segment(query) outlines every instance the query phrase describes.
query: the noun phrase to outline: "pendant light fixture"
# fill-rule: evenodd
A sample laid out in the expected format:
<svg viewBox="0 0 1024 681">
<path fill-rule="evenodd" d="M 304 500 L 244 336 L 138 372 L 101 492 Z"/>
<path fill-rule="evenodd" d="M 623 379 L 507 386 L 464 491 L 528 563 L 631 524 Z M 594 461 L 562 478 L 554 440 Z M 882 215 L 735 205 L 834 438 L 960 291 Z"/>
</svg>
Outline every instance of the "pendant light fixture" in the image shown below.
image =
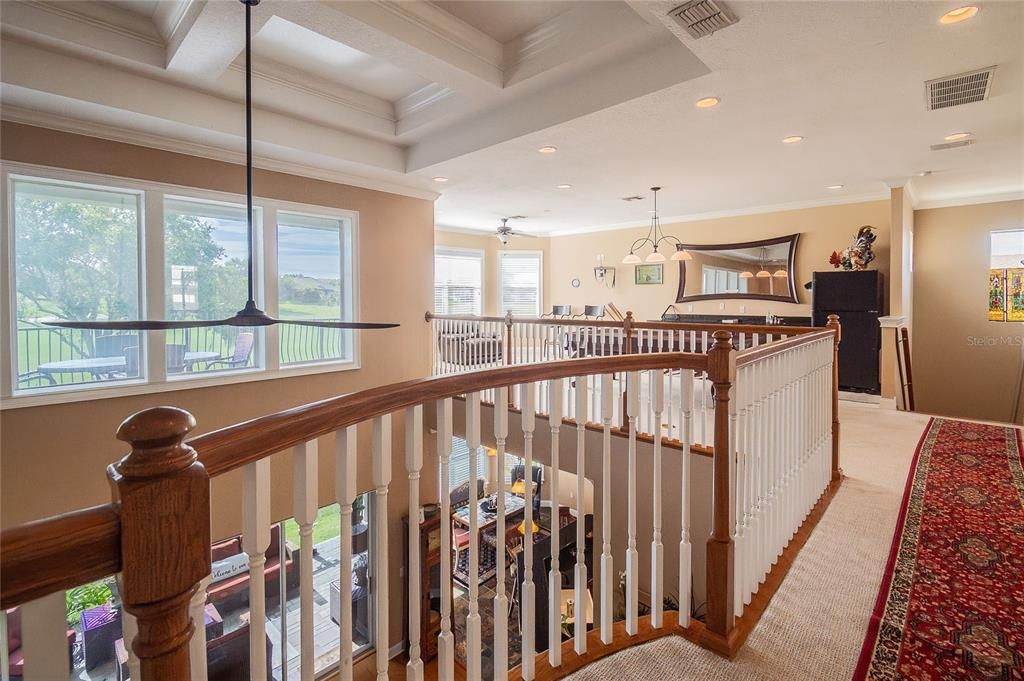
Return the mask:
<svg viewBox="0 0 1024 681">
<path fill-rule="evenodd" d="M 657 193 L 662 187 L 652 187 L 651 190 L 654 194 L 654 208 L 650 227 L 647 236 L 633 242 L 628 255 L 623 258 L 622 264 L 638 264 L 642 262 L 653 263 L 661 263 L 669 259 L 673 261 L 692 260 L 692 256 L 683 248 L 683 244 L 676 237 L 664 234 L 661 227 L 657 209 Z M 659 248 L 664 242 L 674 249 L 670 258 L 659 252 Z M 653 248 L 652 252 L 642 260 L 636 252 L 649 245 Z"/>
<path fill-rule="evenodd" d="M 377 329 L 398 327 L 397 323 L 377 323 L 334 320 L 305 320 L 277 319 L 269 316 L 256 305 L 254 299 L 253 204 L 252 101 L 251 30 L 251 12 L 253 7 L 259 4 L 260 0 L 239 0 L 245 7 L 245 78 L 246 100 L 246 155 L 247 253 L 247 286 L 248 298 L 243 308 L 230 317 L 217 320 L 197 320 L 65 321 L 45 322 L 50 326 L 79 329 L 134 331 L 163 330 L 219 326 L 252 327 L 263 327 L 277 324 L 346 329 Z"/>
</svg>

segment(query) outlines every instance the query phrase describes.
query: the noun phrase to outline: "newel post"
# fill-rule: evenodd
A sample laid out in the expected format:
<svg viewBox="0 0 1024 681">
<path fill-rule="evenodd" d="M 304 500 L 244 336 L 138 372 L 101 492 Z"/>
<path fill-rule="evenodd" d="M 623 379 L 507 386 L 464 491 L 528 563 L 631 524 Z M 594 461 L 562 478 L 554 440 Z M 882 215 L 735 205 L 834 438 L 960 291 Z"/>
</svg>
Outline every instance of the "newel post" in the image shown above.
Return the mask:
<svg viewBox="0 0 1024 681">
<path fill-rule="evenodd" d="M 513 317 L 511 311 L 507 311 L 504 319 L 505 333 L 505 360 L 504 362 L 507 366 L 513 364 L 513 354 L 514 350 L 513 343 Z"/>
<path fill-rule="evenodd" d="M 841 340 L 841 328 L 838 315 L 830 313 L 826 327 L 835 330 L 834 340 L 832 374 L 832 472 L 831 481 L 834 485 L 840 480 L 842 473 L 839 463 L 840 442 L 839 399 L 839 347 Z"/>
<path fill-rule="evenodd" d="M 705 644 L 717 652 L 728 654 L 728 636 L 733 628 L 734 616 L 734 546 L 731 530 L 731 469 L 730 416 L 730 392 L 735 376 L 735 359 L 730 331 L 718 330 L 713 335 L 714 343 L 708 354 L 708 373 L 714 387 L 713 504 L 713 520 L 712 533 L 707 543 L 706 573 L 707 609 Z"/>
<path fill-rule="evenodd" d="M 136 618 L 138 631 L 131 646 L 140 662 L 142 681 L 190 679 L 189 644 L 194 628 L 189 611 L 190 602 L 199 582 L 211 571 L 209 478 L 195 451 L 183 441 L 196 424 L 194 417 L 186 411 L 170 407 L 158 407 L 139 412 L 126 419 L 117 430 L 118 439 L 130 443 L 133 451 L 107 469 L 114 499 L 120 505 L 122 570 L 121 595 L 125 610 Z"/>
</svg>

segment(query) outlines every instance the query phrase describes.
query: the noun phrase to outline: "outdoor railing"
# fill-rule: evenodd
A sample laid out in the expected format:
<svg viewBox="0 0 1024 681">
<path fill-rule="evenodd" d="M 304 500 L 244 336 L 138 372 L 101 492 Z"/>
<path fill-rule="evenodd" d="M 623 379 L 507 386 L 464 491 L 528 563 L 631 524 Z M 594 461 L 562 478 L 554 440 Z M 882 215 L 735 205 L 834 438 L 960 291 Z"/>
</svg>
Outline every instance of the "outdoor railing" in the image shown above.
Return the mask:
<svg viewBox="0 0 1024 681">
<path fill-rule="evenodd" d="M 51 327 L 27 320 L 17 320 L 16 342 L 18 362 L 16 387 L 22 389 L 64 385 L 76 385 L 115 378 L 138 377 L 138 371 L 99 375 L 86 371 L 40 371 L 40 366 L 58 362 L 90 359 L 103 356 L 98 350 L 97 339 L 109 335 L 109 332 Z M 347 330 L 304 326 L 283 325 L 279 327 L 282 364 L 321 361 L 344 356 Z M 179 329 L 166 332 L 166 345 L 182 345 L 186 353 L 208 353 L 211 357 L 232 358 L 239 333 L 253 333 L 253 329 L 234 327 L 202 327 L 191 329 Z M 140 347 L 140 334 L 125 334 L 131 339 L 121 342 L 122 349 L 128 346 Z M 231 365 L 235 369 L 255 366 L 254 353 L 245 364 Z M 176 369 L 176 371 L 204 371 L 204 364 Z"/>
<path fill-rule="evenodd" d="M 533 470 L 537 398 L 545 399 L 550 439 L 550 480 L 544 480 L 551 506 L 549 574 L 534 573 L 533 487 L 525 485 L 522 550 L 524 554 L 520 609 L 522 666 L 508 671 L 504 541 L 495 541 L 494 678 L 561 678 L 591 661 L 640 641 L 676 632 L 730 657 L 740 647 L 762 606 L 740 606 L 768 568 L 767 589 L 784 560 L 771 567 L 785 543 L 827 499 L 839 477 L 835 355 L 840 330 L 834 319 L 830 327 L 736 352 L 729 331 L 715 330 L 703 352 L 656 352 L 611 354 L 506 366 L 402 382 L 293 408 L 186 440 L 196 421 L 188 412 L 170 407 L 148 409 L 126 418 L 116 432 L 132 451 L 107 469 L 115 497 L 111 504 L 14 528 L 0 533 L 0 607 L 21 609 L 26 681 L 67 679 L 63 589 L 118 572 L 132 680 L 206 679 L 203 606 L 210 570 L 210 478 L 242 471 L 242 548 L 248 559 L 250 675 L 255 681 L 269 679 L 266 656 L 265 565 L 272 523 L 270 457 L 278 453 L 292 458 L 294 515 L 300 531 L 300 678 L 314 678 L 312 528 L 318 505 L 318 437 L 334 434 L 335 499 L 341 508 L 339 583 L 352 583 L 351 518 L 358 468 L 369 467 L 373 479 L 376 612 L 376 678 L 388 678 L 390 600 L 389 566 L 390 489 L 406 485 L 413 514 L 438 491 L 423 483 L 425 465 L 435 468 L 427 479 L 447 480 L 455 422 L 453 398 L 461 398 L 472 481 L 480 469 L 482 440 L 493 435 L 501 471 L 516 415 L 526 470 Z M 637 488 L 638 429 L 645 410 L 655 430 L 674 411 L 684 451 L 689 449 L 694 414 L 693 385 L 697 374 L 705 374 L 712 385 L 713 529 L 707 543 L 705 621 L 695 622 L 688 607 L 691 571 L 689 455 L 676 476 L 662 475 L 662 438 L 653 438 L 651 490 Z M 601 506 L 601 528 L 593 527 L 596 566 L 594 631 L 577 625 L 569 641 L 561 642 L 562 508 L 575 514 L 576 546 L 586 541 L 584 479 L 591 479 Z M 469 590 L 465 656 L 468 679 L 479 679 L 484 650 L 478 588 L 482 544 L 475 486 L 469 486 Z M 451 560 L 442 559 L 438 679 L 455 678 Z M 340 679 L 352 679 L 352 601 L 341 597 L 339 623 Z M 408 607 L 408 679 L 424 678 L 419 607 Z M 626 567 L 625 620 L 613 623 L 614 556 Z M 612 442 L 616 375 L 623 376 L 627 440 Z M 598 417 L 603 442 L 588 464 L 584 419 L 564 420 L 570 411 Z M 680 536 L 663 536 L 662 504 L 664 493 L 680 497 Z M 571 570 L 575 603 L 586 604 L 590 569 L 580 549 Z M 650 616 L 639 616 L 640 553 L 650 559 Z M 534 636 L 540 594 L 546 594 L 548 653 L 539 657 Z M 434 408 L 438 458 L 424 458 L 425 406 Z M 407 543 L 408 575 L 420 575 L 420 542 L 415 522 Z M 496 478 L 496 537 L 505 537 L 504 478 Z M 610 525 L 613 513 L 629 518 L 626 544 L 614 544 Z M 678 573 L 664 574 L 664 544 L 679 546 Z M 561 457 L 560 434 L 565 427 L 576 431 L 575 456 Z M 560 498 L 559 473 L 576 474 L 575 500 Z M 662 398 L 665 379 L 679 375 L 679 403 Z M 679 616 L 664 611 L 662 596 L 677 587 Z M 654 507 L 652 524 L 638 527 L 640 499 Z M 493 396 L 493 425 L 482 423 L 484 392 Z M 420 604 L 420 581 L 410 578 L 406 603 Z M 405 476 L 392 482 L 392 455 L 404 461 Z M 397 413 L 405 436 L 392 446 L 392 418 Z M 451 533 L 440 532 L 441 556 L 451 556 Z M 612 497 L 613 480 L 626 480 L 628 495 Z M 451 517 L 449 495 L 440 494 L 441 519 Z M 575 386 L 574 405 L 565 401 L 569 383 Z M 651 399 L 641 402 L 642 386 L 650 386 Z"/>
</svg>

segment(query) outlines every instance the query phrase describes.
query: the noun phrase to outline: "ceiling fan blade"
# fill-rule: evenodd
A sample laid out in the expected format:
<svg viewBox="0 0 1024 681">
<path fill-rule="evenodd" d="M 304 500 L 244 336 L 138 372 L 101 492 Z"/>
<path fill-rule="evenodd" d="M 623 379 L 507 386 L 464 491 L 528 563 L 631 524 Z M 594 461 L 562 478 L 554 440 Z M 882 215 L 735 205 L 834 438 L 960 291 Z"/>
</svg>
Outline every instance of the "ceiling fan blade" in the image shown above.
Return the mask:
<svg viewBox="0 0 1024 681">
<path fill-rule="evenodd" d="M 515 231 L 507 233 L 511 236 L 531 238 L 538 238 L 538 236 L 533 234 L 516 232 Z"/>
<path fill-rule="evenodd" d="M 350 321 L 330 321 L 275 319 L 274 323 L 327 328 L 352 329 L 378 329 L 393 328 L 401 326 L 397 323 L 352 322 Z"/>
<path fill-rule="evenodd" d="M 43 322 L 45 325 L 63 328 L 91 330 L 138 331 L 161 330 L 167 330 L 183 328 L 193 328 L 217 326 L 230 324 L 232 318 L 219 320 L 141 320 L 119 321 L 115 320 L 103 321 L 65 321 Z"/>
</svg>

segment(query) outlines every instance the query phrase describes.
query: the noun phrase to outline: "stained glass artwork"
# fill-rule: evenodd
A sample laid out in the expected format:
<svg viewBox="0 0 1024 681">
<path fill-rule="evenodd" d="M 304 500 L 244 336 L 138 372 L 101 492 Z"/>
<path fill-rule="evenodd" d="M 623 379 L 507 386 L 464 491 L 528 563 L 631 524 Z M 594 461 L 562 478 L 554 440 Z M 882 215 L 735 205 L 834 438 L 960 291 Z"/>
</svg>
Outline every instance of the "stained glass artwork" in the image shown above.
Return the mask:
<svg viewBox="0 0 1024 681">
<path fill-rule="evenodd" d="M 1006 269 L 1006 321 L 1024 321 L 1024 268 Z"/>
<path fill-rule="evenodd" d="M 989 321 L 1006 321 L 1006 310 L 1005 269 L 992 269 L 990 272 L 989 295 L 989 310 L 988 317 Z"/>
</svg>

